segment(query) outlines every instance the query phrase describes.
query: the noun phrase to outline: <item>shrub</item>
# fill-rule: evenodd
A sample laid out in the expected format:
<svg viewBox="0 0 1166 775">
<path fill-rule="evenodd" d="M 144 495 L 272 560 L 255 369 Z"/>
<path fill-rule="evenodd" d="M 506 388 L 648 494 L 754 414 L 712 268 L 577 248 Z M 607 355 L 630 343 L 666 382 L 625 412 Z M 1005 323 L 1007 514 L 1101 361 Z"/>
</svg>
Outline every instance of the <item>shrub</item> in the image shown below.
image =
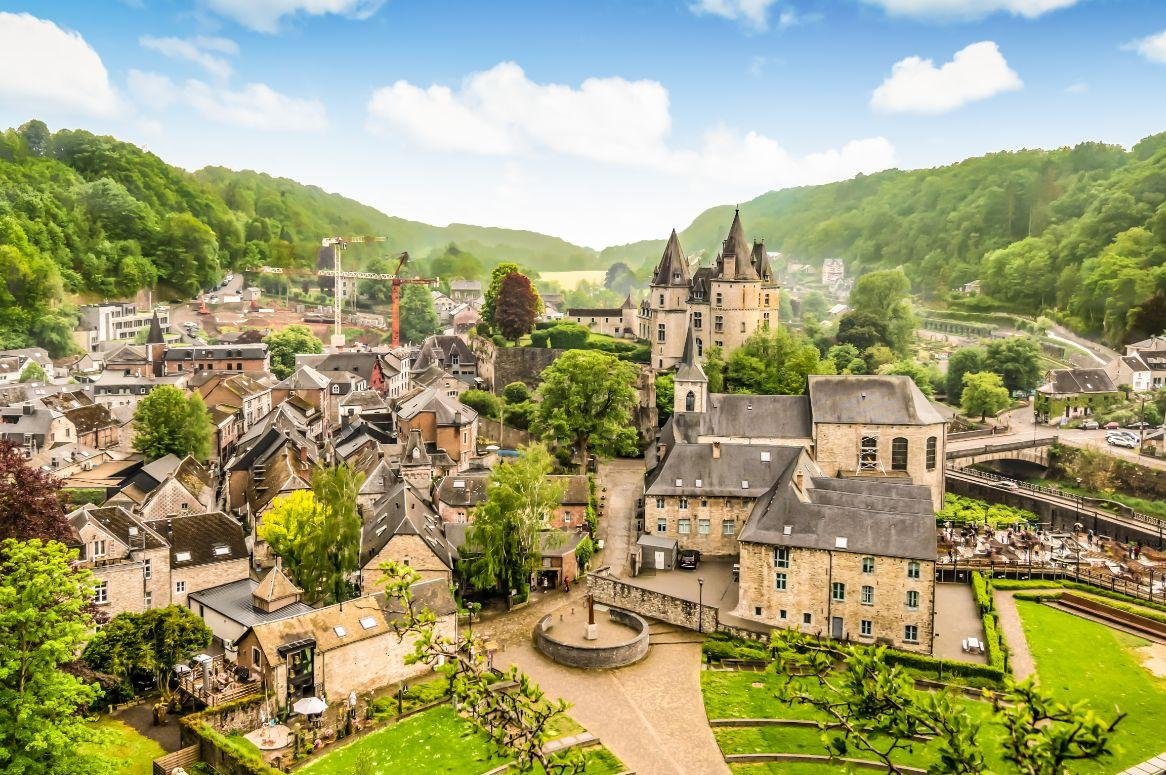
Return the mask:
<svg viewBox="0 0 1166 775">
<path fill-rule="evenodd" d="M 558 349 L 585 349 L 590 333 L 587 328 L 577 323 L 562 321 L 549 330 L 549 339 L 551 347 Z"/>
<path fill-rule="evenodd" d="M 918 671 L 942 680 L 949 680 L 953 678 L 968 679 L 969 683 L 981 682 L 986 685 L 996 686 L 1002 683 L 1004 676 L 1003 670 L 991 665 L 984 665 L 946 660 L 921 654 L 887 649 L 885 659 L 890 664 L 895 664 Z"/>
<path fill-rule="evenodd" d="M 527 385 L 519 381 L 508 383 L 502 390 L 502 397 L 510 404 L 516 404 L 528 401 L 531 397 L 531 392 Z"/>
<path fill-rule="evenodd" d="M 944 498 L 944 507 L 936 513 L 936 524 L 942 524 L 948 521 L 959 524 L 969 523 L 981 525 L 988 524 L 997 527 L 1020 523 L 1035 524 L 1039 521 L 1033 512 L 1000 504 L 990 504 L 985 501 L 947 493 Z"/>
<path fill-rule="evenodd" d="M 463 392 L 459 398 L 463 404 L 475 410 L 481 415 L 492 418 L 498 418 L 502 405 L 501 399 L 485 390 L 471 389 Z"/>
<path fill-rule="evenodd" d="M 595 553 L 595 546 L 589 536 L 585 536 L 576 547 L 575 554 L 580 573 L 585 570 Z"/>
<path fill-rule="evenodd" d="M 974 598 L 979 609 L 980 614 L 983 615 L 994 609 L 989 583 L 979 571 L 973 571 L 972 576 L 972 583 Z"/>
<path fill-rule="evenodd" d="M 538 348 L 547 348 L 550 337 L 549 331 L 543 330 L 536 330 L 531 332 L 530 336 L 531 342 L 531 347 Z"/>
<path fill-rule="evenodd" d="M 1003 673 L 1007 668 L 1007 650 L 998 627 L 998 622 L 994 611 L 983 615 L 982 619 L 984 630 L 984 644 L 989 666 L 999 670 Z"/>
<path fill-rule="evenodd" d="M 645 344 L 635 345 L 635 347 L 632 351 L 625 353 L 621 353 L 617 356 L 621 359 L 637 363 L 649 363 L 651 360 L 651 349 L 650 345 Z"/>
<path fill-rule="evenodd" d="M 507 347 L 508 343 L 506 339 L 500 334 L 496 334 L 491 337 L 491 341 L 496 347 L 503 348 Z"/>
<path fill-rule="evenodd" d="M 511 427 L 521 430 L 528 430 L 537 412 L 537 404 L 532 401 L 526 401 L 521 403 L 510 405 L 505 408 L 505 424 Z"/>
</svg>

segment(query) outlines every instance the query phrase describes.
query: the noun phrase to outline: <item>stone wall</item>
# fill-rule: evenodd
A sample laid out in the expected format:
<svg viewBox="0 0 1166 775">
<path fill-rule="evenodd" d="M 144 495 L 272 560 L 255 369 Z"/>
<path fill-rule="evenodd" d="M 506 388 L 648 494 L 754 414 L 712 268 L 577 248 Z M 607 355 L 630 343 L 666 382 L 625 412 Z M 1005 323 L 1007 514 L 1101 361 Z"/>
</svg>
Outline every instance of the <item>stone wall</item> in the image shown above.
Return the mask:
<svg viewBox="0 0 1166 775">
<path fill-rule="evenodd" d="M 738 554 L 738 542 L 736 536 L 747 521 L 755 502 L 753 498 L 687 496 L 687 508 L 680 508 L 681 496 L 647 496 L 645 500 L 645 530 L 664 537 L 677 539 L 679 549 L 697 549 L 704 556 L 732 556 Z M 727 519 L 733 522 L 732 532 L 727 535 L 723 534 L 723 524 Z M 680 522 L 683 518 L 689 520 L 689 529 L 687 533 L 680 532 Z M 702 520 L 707 520 L 708 533 L 701 534 Z M 666 520 L 666 530 L 659 531 L 660 519 Z M 661 499 L 665 505 L 662 509 L 656 506 Z"/>
<path fill-rule="evenodd" d="M 514 428 L 508 425 L 503 425 L 498 421 L 479 415 L 478 423 L 479 437 L 486 437 L 504 449 L 516 449 L 530 443 L 530 435 L 525 431 Z"/>
<path fill-rule="evenodd" d="M 545 615 L 536 626 L 534 636 L 536 647 L 544 654 L 556 662 L 573 667 L 588 668 L 614 668 L 633 664 L 646 656 L 649 648 L 649 635 L 647 622 L 641 617 L 628 611 L 613 608 L 607 611 L 611 620 L 631 628 L 638 632 L 628 641 L 621 644 L 603 647 L 593 647 L 569 644 L 557 639 L 553 629 L 553 614 Z"/>
<path fill-rule="evenodd" d="M 522 382 L 533 390 L 538 387 L 540 373 L 567 350 L 550 348 L 520 347 L 496 348 L 493 359 L 493 389 L 497 392 L 512 382 Z"/>
<path fill-rule="evenodd" d="M 934 507 L 938 511 L 943 505 L 945 449 L 945 426 L 941 424 L 916 426 L 912 425 L 872 425 L 815 423 L 815 459 L 826 476 L 835 476 L 844 471 L 853 472 L 858 466 L 861 437 L 872 436 L 877 439 L 877 466 L 880 471 L 892 471 L 892 440 L 900 436 L 908 441 L 906 473 L 913 483 L 929 487 L 932 492 Z M 926 442 L 929 437 L 936 438 L 936 453 L 933 465 L 928 469 L 926 458 Z"/>
<path fill-rule="evenodd" d="M 630 585 L 610 576 L 598 572 L 587 576 L 589 589 L 597 602 L 634 611 L 642 616 L 663 621 L 675 625 L 705 632 L 714 632 L 718 627 L 717 607 L 709 605 L 699 605 L 695 602 Z"/>
</svg>

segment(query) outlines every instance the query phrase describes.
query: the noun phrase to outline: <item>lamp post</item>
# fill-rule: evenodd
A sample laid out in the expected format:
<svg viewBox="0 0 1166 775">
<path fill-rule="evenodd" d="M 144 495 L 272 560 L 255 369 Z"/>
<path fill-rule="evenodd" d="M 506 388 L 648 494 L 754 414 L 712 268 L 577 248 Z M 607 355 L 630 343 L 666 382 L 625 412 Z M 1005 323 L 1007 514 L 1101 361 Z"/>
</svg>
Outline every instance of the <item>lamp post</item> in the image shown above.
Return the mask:
<svg viewBox="0 0 1166 775">
<path fill-rule="evenodd" d="M 698 607 L 697 611 L 698 621 L 698 633 L 703 633 L 703 588 L 704 580 L 701 576 L 698 580 Z"/>
</svg>

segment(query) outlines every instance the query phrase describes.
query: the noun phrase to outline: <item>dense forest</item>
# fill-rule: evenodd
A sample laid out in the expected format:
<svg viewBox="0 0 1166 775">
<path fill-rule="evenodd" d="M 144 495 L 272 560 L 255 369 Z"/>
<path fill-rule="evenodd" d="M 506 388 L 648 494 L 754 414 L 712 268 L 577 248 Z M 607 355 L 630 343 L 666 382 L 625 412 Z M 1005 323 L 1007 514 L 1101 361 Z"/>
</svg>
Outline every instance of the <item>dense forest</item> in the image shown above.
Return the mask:
<svg viewBox="0 0 1166 775">
<path fill-rule="evenodd" d="M 901 266 L 912 282 L 912 291 L 926 300 L 944 300 L 951 289 L 980 278 L 984 294 L 973 305 L 1035 313 L 1041 310 L 1082 332 L 1097 335 L 1114 345 L 1164 330 L 1166 310 L 1166 133 L 1145 138 L 1130 150 L 1092 142 L 1051 151 L 1031 150 L 991 154 L 936 169 L 908 171 L 892 170 L 832 184 L 769 192 L 740 207 L 750 237 L 764 238 L 769 249 L 783 252 L 790 260 L 815 263 L 826 257 L 844 257 L 850 273 Z M 713 256 L 732 216 L 732 208 L 724 206 L 705 211 L 680 235 L 686 251 Z M 664 239 L 605 249 L 601 255 L 609 262 L 624 261 L 638 270 L 658 259 Z"/>
<path fill-rule="evenodd" d="M 38 345 L 58 356 L 69 351 L 76 312 L 72 302 L 129 297 L 138 289 L 155 286 L 157 299 L 186 299 L 215 284 L 224 272 L 265 265 L 313 267 L 322 236 L 380 235 L 387 242 L 352 252 L 350 260 L 359 265 L 406 249 L 419 258 L 415 270 L 428 271 L 426 259 L 463 251 L 487 268 L 503 260 L 516 261 L 535 270 L 577 269 L 600 266 L 596 253 L 555 238 L 530 232 L 455 224 L 437 227 L 393 217 L 339 195 L 264 174 L 209 168 L 190 174 L 131 144 L 77 130 L 50 131 L 42 122 L 34 121 L 0 134 L 0 265 L 6 282 L 0 284 L 0 349 Z"/>
</svg>

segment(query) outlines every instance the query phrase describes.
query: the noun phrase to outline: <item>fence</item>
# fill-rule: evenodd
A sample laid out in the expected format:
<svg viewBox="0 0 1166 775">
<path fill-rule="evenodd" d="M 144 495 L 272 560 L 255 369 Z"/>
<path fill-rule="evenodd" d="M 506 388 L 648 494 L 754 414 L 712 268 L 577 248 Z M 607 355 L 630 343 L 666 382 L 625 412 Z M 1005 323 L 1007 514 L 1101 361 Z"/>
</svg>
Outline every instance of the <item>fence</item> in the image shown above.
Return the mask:
<svg viewBox="0 0 1166 775">
<path fill-rule="evenodd" d="M 153 775 L 168 775 L 176 769 L 180 767 L 187 770 L 200 760 L 200 746 L 196 744 L 188 746 L 153 760 Z"/>
</svg>

